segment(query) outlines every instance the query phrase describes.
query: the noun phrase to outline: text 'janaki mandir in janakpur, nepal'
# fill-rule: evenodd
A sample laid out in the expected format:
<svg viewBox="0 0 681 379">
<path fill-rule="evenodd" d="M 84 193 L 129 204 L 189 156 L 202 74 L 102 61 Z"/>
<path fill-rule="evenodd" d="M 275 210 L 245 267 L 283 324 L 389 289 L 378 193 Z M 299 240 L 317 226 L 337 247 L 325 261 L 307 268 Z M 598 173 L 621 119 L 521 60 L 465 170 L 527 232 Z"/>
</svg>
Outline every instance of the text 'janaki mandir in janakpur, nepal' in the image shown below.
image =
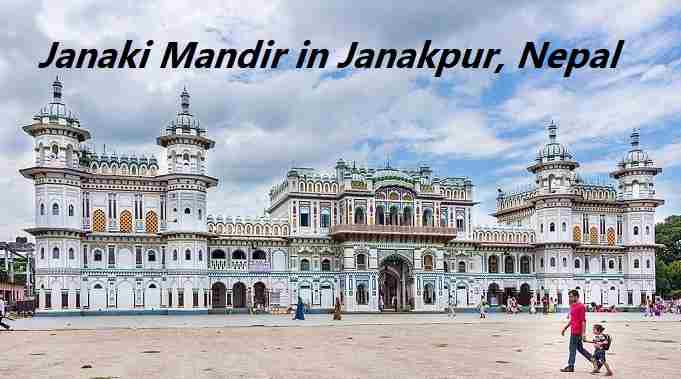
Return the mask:
<svg viewBox="0 0 681 379">
<path fill-rule="evenodd" d="M 426 165 L 409 170 L 390 167 L 360 168 L 340 160 L 328 175 L 311 168 L 293 167 L 271 191 L 267 216 L 243 218 L 209 214 L 206 208 L 207 197 L 219 181 L 205 172 L 208 153 L 215 145 L 190 109 L 190 94 L 182 91 L 180 109 L 156 140 L 167 160 L 163 167 L 153 156 L 95 153 L 85 147 L 91 136 L 63 101 L 61 81 L 53 82 L 53 99 L 22 129 L 34 139 L 35 162 L 20 173 L 35 183 L 35 225 L 26 230 L 35 237 L 36 290 L 39 313 L 82 312 L 205 313 L 216 309 L 253 307 L 267 311 L 287 308 L 301 297 L 312 311 L 330 310 L 338 297 L 345 312 L 378 312 L 380 303 L 384 310 L 442 311 L 451 304 L 458 308 L 475 308 L 483 297 L 492 307 L 515 295 L 521 305 L 549 295 L 561 308 L 567 307 L 567 291 L 577 288 L 585 302 L 634 309 L 655 292 L 655 246 L 654 211 L 663 201 L 655 196 L 654 177 L 662 171 L 639 145 L 639 132 L 631 133 L 631 145 L 619 163 L 613 163 L 612 183 L 592 183 L 578 176 L 579 165 L 566 146 L 558 142 L 556 124 L 548 125 L 548 139 L 527 169 L 533 176 L 533 185 L 516 192 L 498 191 L 495 226 L 473 225 L 470 212 L 476 204 L 473 183 L 466 177 L 438 177 Z"/>
</svg>

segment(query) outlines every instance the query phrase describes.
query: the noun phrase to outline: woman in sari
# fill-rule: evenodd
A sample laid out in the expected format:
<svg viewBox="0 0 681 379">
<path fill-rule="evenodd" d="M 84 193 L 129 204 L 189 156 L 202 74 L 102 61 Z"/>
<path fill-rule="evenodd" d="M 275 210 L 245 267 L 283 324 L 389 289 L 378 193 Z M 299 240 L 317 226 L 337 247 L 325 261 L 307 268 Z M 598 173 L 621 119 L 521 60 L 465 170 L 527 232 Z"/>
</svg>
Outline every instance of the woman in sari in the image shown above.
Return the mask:
<svg viewBox="0 0 681 379">
<path fill-rule="evenodd" d="M 341 306 L 340 299 L 337 297 L 336 297 L 334 309 L 333 320 L 341 320 Z"/>
<path fill-rule="evenodd" d="M 296 320 L 304 320 L 304 304 L 301 297 L 298 297 L 298 302 L 296 307 L 296 311 L 295 315 L 293 319 Z"/>
</svg>

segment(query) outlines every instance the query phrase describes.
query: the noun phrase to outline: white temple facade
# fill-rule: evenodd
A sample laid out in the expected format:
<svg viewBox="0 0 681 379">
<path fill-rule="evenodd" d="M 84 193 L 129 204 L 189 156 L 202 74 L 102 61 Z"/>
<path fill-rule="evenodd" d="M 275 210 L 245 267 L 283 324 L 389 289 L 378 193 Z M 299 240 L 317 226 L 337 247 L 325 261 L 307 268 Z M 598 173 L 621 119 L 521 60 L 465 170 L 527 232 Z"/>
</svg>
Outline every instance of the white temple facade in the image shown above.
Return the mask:
<svg viewBox="0 0 681 379">
<path fill-rule="evenodd" d="M 437 177 L 427 165 L 411 170 L 392 168 L 360 168 L 339 159 L 332 174 L 325 175 L 312 168 L 291 168 L 281 182 L 271 189 L 268 216 L 249 218 L 214 216 L 206 209 L 207 199 L 219 181 L 206 173 L 207 153 L 216 145 L 191 111 L 188 91 L 180 93 L 180 110 L 156 140 L 166 158 L 163 165 L 152 156 L 94 154 L 85 147 L 91 136 L 63 102 L 61 81 L 53 82 L 53 99 L 22 129 L 34 139 L 35 162 L 20 173 L 35 183 L 35 225 L 27 229 L 36 239 L 36 286 L 40 313 L 159 313 L 239 311 L 251 307 L 265 311 L 287 308 L 302 298 L 311 311 L 328 312 L 338 298 L 345 312 L 415 311 L 440 312 L 451 306 L 474 309 L 484 297 L 492 306 L 504 304 L 508 296 L 515 296 L 523 305 L 546 296 L 567 308 L 567 292 L 576 287 L 588 303 L 634 309 L 655 292 L 655 244 L 654 211 L 663 201 L 655 196 L 654 177 L 661 172 L 639 144 L 639 131 L 631 133 L 631 147 L 621 162 L 613 164 L 612 183 L 589 183 L 578 176 L 578 164 L 566 147 L 557 142 L 557 126 L 548 125 L 549 138 L 527 170 L 533 175 L 533 185 L 522 192 L 498 192 L 495 226 L 474 226 L 471 213 L 476 204 L 473 181 L 465 177 Z"/>
</svg>

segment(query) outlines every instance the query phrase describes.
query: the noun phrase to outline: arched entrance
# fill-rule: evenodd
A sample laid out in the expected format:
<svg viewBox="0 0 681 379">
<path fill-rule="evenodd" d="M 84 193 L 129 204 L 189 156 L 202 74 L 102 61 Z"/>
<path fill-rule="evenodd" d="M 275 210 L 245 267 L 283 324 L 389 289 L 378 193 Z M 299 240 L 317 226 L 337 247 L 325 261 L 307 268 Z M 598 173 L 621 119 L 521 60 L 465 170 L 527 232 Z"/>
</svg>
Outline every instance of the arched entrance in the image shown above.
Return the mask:
<svg viewBox="0 0 681 379">
<path fill-rule="evenodd" d="M 265 284 L 261 282 L 257 282 L 254 286 L 254 299 L 255 307 L 259 309 L 262 308 L 266 308 L 268 303 L 267 292 Z"/>
<path fill-rule="evenodd" d="M 225 308 L 226 304 L 226 287 L 222 282 L 217 282 L 212 285 L 211 289 L 212 295 L 212 308 Z"/>
<path fill-rule="evenodd" d="M 242 282 L 238 282 L 233 285 L 232 295 L 233 293 L 233 304 L 234 308 L 246 308 L 246 287 Z"/>
<path fill-rule="evenodd" d="M 525 283 L 521 285 L 518 300 L 519 305 L 528 306 L 530 303 L 531 293 L 529 284 Z"/>
<path fill-rule="evenodd" d="M 379 283 L 379 295 L 382 299 L 384 304 L 384 311 L 396 311 L 413 305 L 413 300 L 411 297 L 412 291 L 411 289 L 412 285 L 410 277 L 411 273 L 411 267 L 409 262 L 404 258 L 398 255 L 392 255 L 383 259 L 380 266 Z"/>
<path fill-rule="evenodd" d="M 501 304 L 503 304 L 502 299 L 502 294 L 500 290 L 498 285 L 495 283 L 493 283 L 489 285 L 487 295 L 487 301 L 490 306 L 497 306 Z"/>
</svg>

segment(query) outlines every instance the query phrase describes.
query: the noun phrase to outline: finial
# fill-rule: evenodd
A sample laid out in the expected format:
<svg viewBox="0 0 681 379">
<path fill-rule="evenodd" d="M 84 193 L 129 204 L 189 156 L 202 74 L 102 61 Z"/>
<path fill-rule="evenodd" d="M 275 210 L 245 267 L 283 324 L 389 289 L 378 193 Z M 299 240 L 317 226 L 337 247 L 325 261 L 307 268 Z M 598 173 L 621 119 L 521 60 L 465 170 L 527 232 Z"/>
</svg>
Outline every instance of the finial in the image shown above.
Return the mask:
<svg viewBox="0 0 681 379">
<path fill-rule="evenodd" d="M 638 148 L 640 141 L 640 133 L 638 128 L 634 128 L 630 136 L 631 140 L 631 144 L 632 148 Z"/>
<path fill-rule="evenodd" d="M 554 121 L 555 120 L 551 120 L 550 124 L 548 126 L 548 132 L 549 138 L 551 143 L 554 143 L 556 141 L 557 133 L 557 129 L 558 127 Z"/>
<path fill-rule="evenodd" d="M 56 103 L 57 102 L 61 101 L 62 93 L 62 84 L 59 80 L 59 76 L 56 76 L 55 80 L 52 85 L 53 91 L 53 99 Z"/>
<path fill-rule="evenodd" d="M 182 111 L 186 113 L 189 111 L 189 107 L 190 103 L 189 102 L 190 96 L 186 88 L 186 86 L 184 86 L 184 88 L 182 92 L 180 97 L 181 99 L 181 103 Z"/>
</svg>

